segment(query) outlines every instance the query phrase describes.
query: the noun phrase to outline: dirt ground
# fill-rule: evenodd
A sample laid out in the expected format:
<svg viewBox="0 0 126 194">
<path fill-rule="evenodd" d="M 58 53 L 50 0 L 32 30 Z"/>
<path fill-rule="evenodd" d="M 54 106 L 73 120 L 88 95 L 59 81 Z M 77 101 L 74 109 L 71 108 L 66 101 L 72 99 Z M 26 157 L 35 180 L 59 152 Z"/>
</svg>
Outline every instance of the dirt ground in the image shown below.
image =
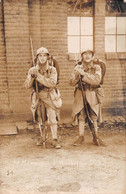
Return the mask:
<svg viewBox="0 0 126 194">
<path fill-rule="evenodd" d="M 99 133 L 100 137 L 106 141 L 108 145 L 107 147 L 99 147 L 92 144 L 92 136 L 88 128 L 85 132 L 85 143 L 79 147 L 75 147 L 71 144 L 76 140 L 78 133 L 77 127 L 70 128 L 64 129 L 59 129 L 59 139 L 63 148 L 57 150 L 52 147 L 50 143 L 51 139 L 49 138 L 46 144 L 46 150 L 41 146 L 36 146 L 36 141 L 38 136 L 33 132 L 21 133 L 17 135 L 5 136 L 0 136 L 1 144 L 1 160 L 0 164 L 1 172 L 1 176 L 0 180 L 1 190 L 0 194 L 29 194 L 52 193 L 62 193 L 66 192 L 73 193 L 98 194 L 122 194 L 126 193 L 126 179 L 125 175 L 126 171 L 125 139 L 125 129 L 123 125 L 121 128 L 119 128 L 113 125 L 110 130 L 108 126 L 99 129 Z M 50 132 L 49 135 L 50 138 Z"/>
</svg>

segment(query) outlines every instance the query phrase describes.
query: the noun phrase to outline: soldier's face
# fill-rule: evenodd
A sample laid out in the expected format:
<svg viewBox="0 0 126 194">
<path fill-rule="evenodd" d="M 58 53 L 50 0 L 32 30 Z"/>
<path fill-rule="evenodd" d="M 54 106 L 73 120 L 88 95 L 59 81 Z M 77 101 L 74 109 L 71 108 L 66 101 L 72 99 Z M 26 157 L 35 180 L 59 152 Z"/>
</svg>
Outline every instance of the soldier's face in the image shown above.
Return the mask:
<svg viewBox="0 0 126 194">
<path fill-rule="evenodd" d="M 85 52 L 85 54 L 84 52 L 82 56 L 83 60 L 84 61 L 87 63 L 90 63 L 91 62 L 93 57 L 91 52 Z"/>
<path fill-rule="evenodd" d="M 44 53 L 40 53 L 38 56 L 39 64 L 41 65 L 45 65 L 47 61 L 48 57 L 48 55 Z"/>
</svg>

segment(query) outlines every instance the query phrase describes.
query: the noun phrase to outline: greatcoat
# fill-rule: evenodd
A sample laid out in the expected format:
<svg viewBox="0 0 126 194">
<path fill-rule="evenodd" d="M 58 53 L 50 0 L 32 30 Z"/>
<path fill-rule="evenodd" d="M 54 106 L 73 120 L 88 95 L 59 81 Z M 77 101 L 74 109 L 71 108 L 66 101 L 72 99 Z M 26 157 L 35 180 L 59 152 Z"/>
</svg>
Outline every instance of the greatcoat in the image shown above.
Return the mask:
<svg viewBox="0 0 126 194">
<path fill-rule="evenodd" d="M 101 105 L 98 100 L 97 95 L 97 90 L 96 88 L 100 87 L 101 77 L 102 77 L 101 72 L 101 68 L 99 65 L 95 64 L 94 65 L 93 62 L 91 64 L 87 66 L 87 67 L 82 64 L 77 64 L 77 66 L 75 68 L 79 65 L 80 68 L 85 72 L 83 77 L 82 78 L 82 82 L 86 83 L 86 97 L 87 101 L 94 112 L 97 116 L 100 123 L 102 121 L 101 114 Z M 79 79 L 80 78 L 75 75 L 74 70 L 71 76 L 69 82 L 71 86 L 75 86 L 74 100 L 72 114 L 72 120 L 75 125 L 78 124 L 77 114 L 78 116 L 78 114 L 84 107 L 82 95 L 82 92 L 78 86 Z"/>
<path fill-rule="evenodd" d="M 59 109 L 62 105 L 62 101 L 60 95 L 60 93 L 58 89 L 56 89 L 57 79 L 57 72 L 55 67 L 49 65 L 47 61 L 46 67 L 45 65 L 44 69 L 40 69 L 39 65 L 38 64 L 34 67 L 30 68 L 25 82 L 25 87 L 28 88 L 32 88 L 34 89 L 32 95 L 32 101 L 31 110 L 33 114 L 33 119 L 36 110 L 38 101 L 37 102 L 36 94 L 35 90 L 36 92 L 35 81 L 33 77 L 32 79 L 31 73 L 30 73 L 32 69 L 38 70 L 37 71 L 37 75 L 36 79 L 38 87 L 39 95 L 39 97 L 45 104 L 53 109 L 59 114 Z"/>
</svg>

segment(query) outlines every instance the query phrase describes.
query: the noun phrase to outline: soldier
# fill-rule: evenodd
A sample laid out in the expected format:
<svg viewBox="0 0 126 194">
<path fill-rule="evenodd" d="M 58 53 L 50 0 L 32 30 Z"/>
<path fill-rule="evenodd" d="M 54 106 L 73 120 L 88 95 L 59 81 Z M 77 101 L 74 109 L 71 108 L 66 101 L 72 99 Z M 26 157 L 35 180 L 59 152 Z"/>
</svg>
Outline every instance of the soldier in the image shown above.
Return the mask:
<svg viewBox="0 0 126 194">
<path fill-rule="evenodd" d="M 75 92 L 74 95 L 74 101 L 72 115 L 72 120 L 75 125 L 78 124 L 79 124 L 79 138 L 75 141 L 74 145 L 77 146 L 83 143 L 84 141 L 84 133 L 86 114 L 85 116 L 84 107 L 82 93 L 79 83 L 80 75 L 82 79 L 82 82 L 85 86 L 86 97 L 88 105 L 88 108 L 89 114 L 93 122 L 94 128 L 96 134 L 97 136 L 98 131 L 97 122 L 98 120 L 101 121 L 101 114 L 100 107 L 101 109 L 100 103 L 101 103 L 97 95 L 98 93 L 97 94 L 98 91 L 102 92 L 100 85 L 100 84 L 102 77 L 101 67 L 97 64 L 93 62 L 94 58 L 94 52 L 90 50 L 86 50 L 88 51 L 83 51 L 81 54 L 82 61 L 78 63 L 75 67 L 72 75 L 70 79 L 70 85 L 72 86 L 76 86 Z M 100 139 L 98 137 L 101 146 L 102 145 L 105 143 Z M 94 145 L 96 143 L 93 138 Z M 101 97 L 103 96 L 101 93 Z"/>
<path fill-rule="evenodd" d="M 59 91 L 56 87 L 57 81 L 57 72 L 55 67 L 49 65 L 48 59 L 49 57 L 49 53 L 47 49 L 43 47 L 42 47 L 38 49 L 36 55 L 36 66 L 29 69 L 27 78 L 25 82 L 25 87 L 27 88 L 31 88 L 32 86 L 34 90 L 33 94 L 35 94 L 34 97 L 36 96 L 36 88 L 35 81 L 37 81 L 38 88 L 38 92 L 40 101 L 42 101 L 44 105 L 46 110 L 47 124 L 50 126 L 53 140 L 53 144 L 56 149 L 61 148 L 61 147 L 58 140 L 57 133 L 57 125 L 59 112 L 59 108 L 60 108 L 62 104 L 62 100 L 61 100 Z M 37 145 L 41 145 L 42 143 L 43 142 L 38 142 Z"/>
</svg>

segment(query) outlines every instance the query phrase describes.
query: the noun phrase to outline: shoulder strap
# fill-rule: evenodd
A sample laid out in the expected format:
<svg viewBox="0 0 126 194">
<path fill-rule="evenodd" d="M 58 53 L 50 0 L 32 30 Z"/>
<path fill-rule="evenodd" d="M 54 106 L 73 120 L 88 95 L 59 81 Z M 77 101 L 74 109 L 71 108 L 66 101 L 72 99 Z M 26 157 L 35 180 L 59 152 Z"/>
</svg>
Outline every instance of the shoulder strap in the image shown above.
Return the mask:
<svg viewBox="0 0 126 194">
<path fill-rule="evenodd" d="M 106 66 L 105 62 L 99 59 L 97 59 L 93 61 L 93 63 L 100 66 L 102 71 L 102 75 L 101 84 L 100 82 L 101 86 L 103 83 L 106 71 Z"/>
<path fill-rule="evenodd" d="M 47 73 L 51 73 L 52 71 L 52 66 L 49 66 L 48 70 L 47 68 Z"/>
</svg>

